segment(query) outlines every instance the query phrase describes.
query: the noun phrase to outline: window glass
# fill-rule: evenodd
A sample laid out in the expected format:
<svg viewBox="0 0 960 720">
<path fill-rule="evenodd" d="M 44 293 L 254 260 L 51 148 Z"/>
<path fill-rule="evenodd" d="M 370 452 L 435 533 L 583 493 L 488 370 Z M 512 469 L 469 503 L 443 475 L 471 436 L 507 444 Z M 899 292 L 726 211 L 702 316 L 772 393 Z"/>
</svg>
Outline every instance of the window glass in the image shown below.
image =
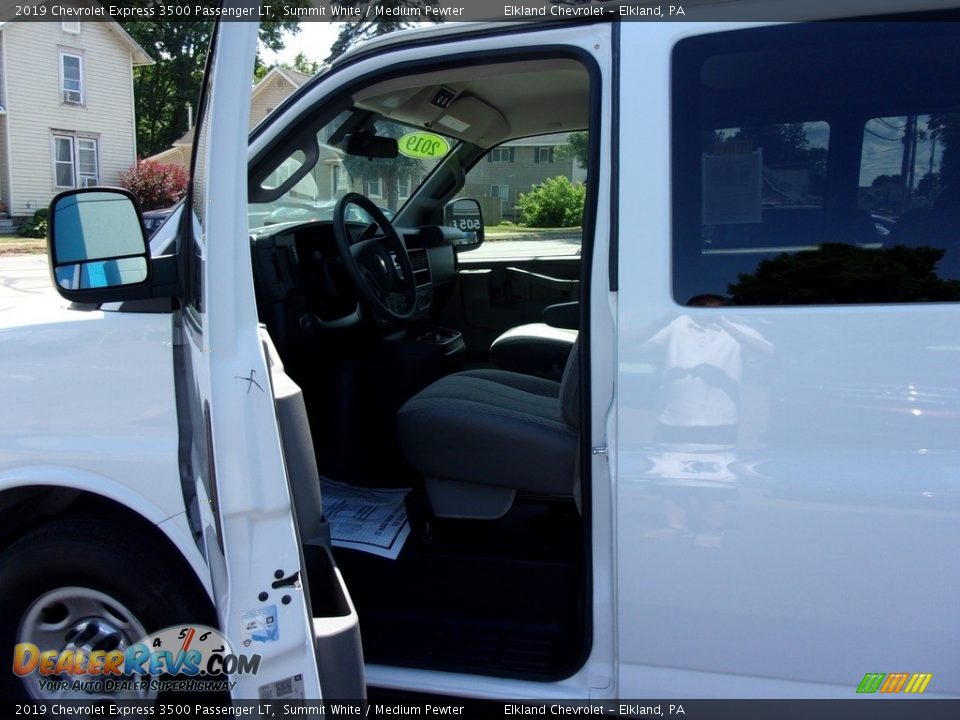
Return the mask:
<svg viewBox="0 0 960 720">
<path fill-rule="evenodd" d="M 950 85 L 957 66 L 957 28 L 869 24 L 840 28 L 815 25 L 763 28 L 691 38 L 678 43 L 673 62 L 673 283 L 674 299 L 681 305 L 708 294 L 732 305 L 790 305 L 947 301 L 960 300 L 960 100 Z"/>
<path fill-rule="evenodd" d="M 933 269 L 940 278 L 960 281 L 960 257 L 955 249 L 960 237 L 960 215 L 957 208 L 960 204 L 957 147 L 960 142 L 960 113 L 932 113 L 871 118 L 865 123 L 860 168 L 858 207 L 869 213 L 879 233 L 887 244 L 913 248 L 928 248 L 942 252 Z"/>
<path fill-rule="evenodd" d="M 93 186 L 99 183 L 98 173 L 97 142 L 95 139 L 87 138 L 79 138 L 77 141 L 77 169 L 81 182 L 81 186 Z"/>
<path fill-rule="evenodd" d="M 464 186 L 456 197 L 476 199 L 480 203 L 485 227 L 485 243 L 476 251 L 470 253 L 469 259 L 479 259 L 487 255 L 508 252 L 513 256 L 574 256 L 579 253 L 582 239 L 582 216 L 586 196 L 587 132 L 542 135 L 510 141 L 491 150 L 467 172 Z"/>
<path fill-rule="evenodd" d="M 248 204 L 248 219 L 250 228 L 288 222 L 324 221 L 332 219 L 336 202 L 347 193 L 360 192 L 373 200 L 390 218 L 453 147 L 455 142 L 447 137 L 445 152 L 430 158 L 412 157 L 401 152 L 394 158 L 369 158 L 347 155 L 342 148 L 344 136 L 365 112 L 346 110 L 317 129 L 317 156 L 309 170 L 294 186 L 270 202 Z M 277 188 L 310 159 L 301 151 L 297 151 L 289 158 L 281 162 L 262 184 L 263 188 Z M 382 137 L 401 139 L 414 131 L 412 127 L 380 117 L 367 131 Z"/>
<path fill-rule="evenodd" d="M 491 150 L 487 157 L 488 162 L 495 163 L 510 163 L 514 162 L 514 147 L 498 147 Z"/>
<path fill-rule="evenodd" d="M 73 137 L 54 137 L 55 146 L 54 151 L 55 159 L 54 164 L 55 178 L 57 187 L 66 188 L 75 187 L 74 177 L 73 144 Z"/>
<path fill-rule="evenodd" d="M 62 70 L 63 92 L 63 102 L 78 103 L 82 102 L 81 58 L 77 56 L 66 54 L 61 54 Z"/>
</svg>

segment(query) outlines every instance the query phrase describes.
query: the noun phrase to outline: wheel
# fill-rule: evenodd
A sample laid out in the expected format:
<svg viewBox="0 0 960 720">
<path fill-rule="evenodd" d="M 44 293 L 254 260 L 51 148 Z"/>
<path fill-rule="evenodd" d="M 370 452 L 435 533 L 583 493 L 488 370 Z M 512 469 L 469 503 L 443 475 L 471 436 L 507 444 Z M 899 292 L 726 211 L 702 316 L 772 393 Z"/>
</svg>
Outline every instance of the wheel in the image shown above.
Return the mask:
<svg viewBox="0 0 960 720">
<path fill-rule="evenodd" d="M 373 313 L 386 321 L 394 323 L 404 323 L 410 320 L 416 308 L 416 283 L 405 245 L 382 211 L 369 199 L 359 193 L 347 193 L 338 202 L 334 209 L 333 224 L 334 238 L 345 269 L 360 296 Z M 347 230 L 347 210 L 350 205 L 358 206 L 366 212 L 373 222 L 360 238 L 353 240 Z M 378 232 L 372 237 L 366 237 L 371 232 Z"/>
<path fill-rule="evenodd" d="M 125 650 L 148 634 L 178 624 L 211 624 L 213 610 L 196 578 L 179 558 L 148 534 L 112 524 L 96 524 L 88 519 L 69 518 L 56 521 L 24 536 L 0 555 L 0 648 L 9 653 L 18 643 L 32 643 L 41 651 L 81 650 L 87 658 L 92 650 Z M 0 696 L 49 700 L 106 698 L 113 699 L 152 699 L 157 695 L 144 687 L 111 693 L 69 687 L 56 690 L 41 686 L 41 680 L 58 679 L 35 672 L 20 678 L 8 663 L 0 675 Z"/>
</svg>

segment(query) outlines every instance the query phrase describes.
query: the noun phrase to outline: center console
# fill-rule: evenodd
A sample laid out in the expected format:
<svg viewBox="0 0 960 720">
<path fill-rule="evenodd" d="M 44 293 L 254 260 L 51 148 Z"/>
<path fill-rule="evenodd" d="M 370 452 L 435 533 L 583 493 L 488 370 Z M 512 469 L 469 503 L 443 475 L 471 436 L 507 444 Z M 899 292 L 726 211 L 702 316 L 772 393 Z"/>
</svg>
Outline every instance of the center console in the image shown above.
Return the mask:
<svg viewBox="0 0 960 720">
<path fill-rule="evenodd" d="M 377 357 L 374 362 L 383 366 L 383 375 L 389 376 L 392 390 L 389 394 L 399 400 L 396 409 L 407 399 L 439 378 L 462 369 L 466 349 L 462 334 L 455 330 L 429 325 L 416 325 L 382 338 L 375 344 L 373 351 Z"/>
</svg>

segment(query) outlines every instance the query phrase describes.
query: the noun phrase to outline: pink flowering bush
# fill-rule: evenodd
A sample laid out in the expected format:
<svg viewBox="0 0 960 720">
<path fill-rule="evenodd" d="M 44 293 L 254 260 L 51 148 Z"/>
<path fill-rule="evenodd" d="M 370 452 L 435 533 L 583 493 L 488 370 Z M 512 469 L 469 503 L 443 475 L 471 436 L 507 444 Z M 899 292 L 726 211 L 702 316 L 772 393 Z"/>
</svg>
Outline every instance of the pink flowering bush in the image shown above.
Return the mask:
<svg viewBox="0 0 960 720">
<path fill-rule="evenodd" d="M 121 177 L 121 185 L 135 195 L 144 211 L 169 207 L 179 201 L 185 194 L 188 182 L 188 173 L 178 165 L 160 163 L 148 160 L 142 160 Z"/>
</svg>

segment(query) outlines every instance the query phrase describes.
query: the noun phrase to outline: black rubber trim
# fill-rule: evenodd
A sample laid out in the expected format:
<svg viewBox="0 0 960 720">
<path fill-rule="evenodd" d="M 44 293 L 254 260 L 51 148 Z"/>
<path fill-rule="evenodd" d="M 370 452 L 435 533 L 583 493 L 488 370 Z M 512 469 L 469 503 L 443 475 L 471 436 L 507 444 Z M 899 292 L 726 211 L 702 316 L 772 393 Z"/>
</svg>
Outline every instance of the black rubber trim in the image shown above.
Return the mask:
<svg viewBox="0 0 960 720">
<path fill-rule="evenodd" d="M 619 284 L 619 184 L 620 166 L 619 159 L 620 127 L 621 31 L 621 22 L 613 22 L 611 57 L 612 64 L 611 83 L 610 199 L 608 274 L 608 284 L 610 292 L 617 292 Z"/>
</svg>

